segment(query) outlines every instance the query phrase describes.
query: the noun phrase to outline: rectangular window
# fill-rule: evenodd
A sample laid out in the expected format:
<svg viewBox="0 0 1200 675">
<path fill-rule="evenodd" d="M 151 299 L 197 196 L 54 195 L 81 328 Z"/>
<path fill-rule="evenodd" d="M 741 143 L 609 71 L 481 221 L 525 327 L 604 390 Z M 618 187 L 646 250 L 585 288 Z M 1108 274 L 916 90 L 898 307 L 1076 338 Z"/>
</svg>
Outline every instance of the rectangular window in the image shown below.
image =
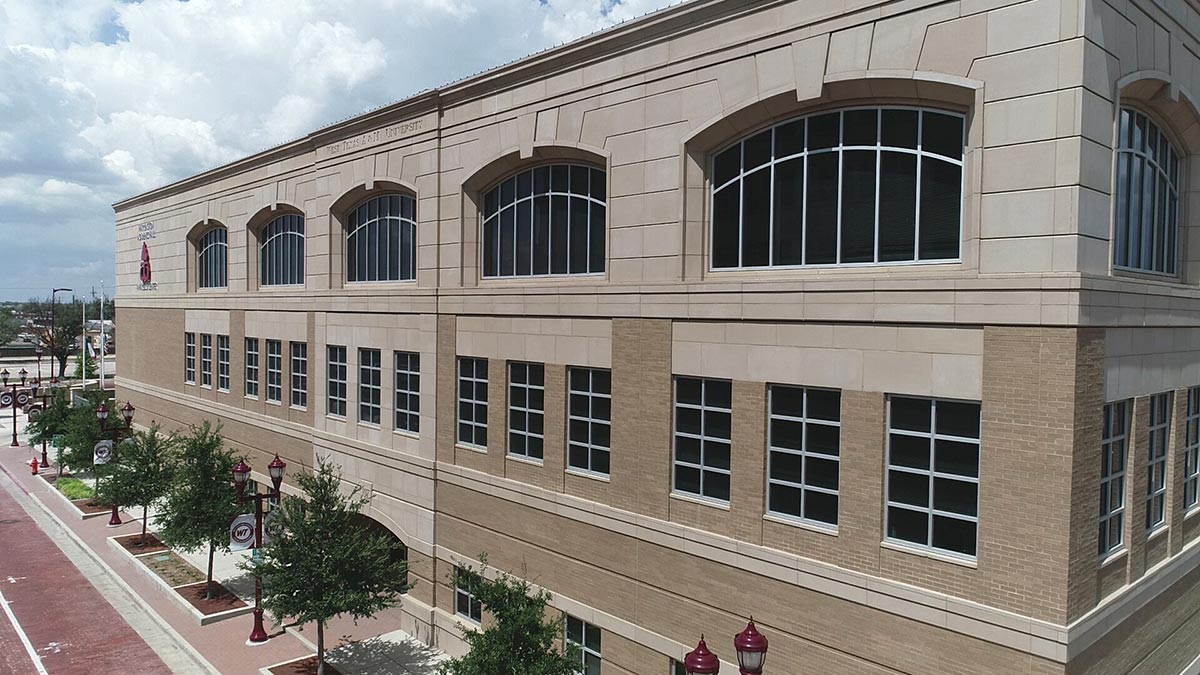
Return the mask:
<svg viewBox="0 0 1200 675">
<path fill-rule="evenodd" d="M 886 495 L 886 539 L 961 556 L 976 557 L 977 544 L 980 432 L 980 403 L 890 396 L 888 400 L 888 453 Z"/>
<path fill-rule="evenodd" d="M 217 386 L 219 390 L 228 392 L 230 388 L 230 338 L 226 335 L 218 335 L 217 340 L 218 351 L 217 356 L 218 361 L 217 382 Z"/>
<path fill-rule="evenodd" d="M 577 656 L 580 662 L 580 668 L 577 672 L 581 675 L 601 675 L 601 630 L 597 627 L 582 620 L 569 615 L 566 619 L 566 644 L 577 647 Z"/>
<path fill-rule="evenodd" d="M 482 616 L 482 604 L 468 589 L 469 585 L 472 580 L 472 574 L 459 568 L 455 568 L 455 603 L 456 615 L 466 619 L 476 624 L 480 624 Z"/>
<path fill-rule="evenodd" d="M 201 337 L 201 386 L 211 388 L 212 384 L 213 368 L 213 352 L 212 335 L 204 333 Z"/>
<path fill-rule="evenodd" d="M 1148 414 L 1147 479 L 1145 526 L 1148 533 L 1165 525 L 1166 466 L 1169 438 L 1171 393 L 1161 393 L 1150 397 L 1150 405 Z"/>
<path fill-rule="evenodd" d="M 290 342 L 291 368 L 291 406 L 299 408 L 307 408 L 307 343 L 299 342 Z"/>
<path fill-rule="evenodd" d="M 420 358 L 419 353 L 394 351 L 395 382 L 395 429 L 415 434 L 419 433 L 420 405 Z"/>
<path fill-rule="evenodd" d="M 1184 503 L 1186 509 L 1193 509 L 1200 501 L 1200 387 L 1189 388 L 1185 424 L 1185 480 Z"/>
<path fill-rule="evenodd" d="M 282 399 L 282 341 L 268 339 L 266 343 L 267 353 L 267 384 L 266 401 L 280 403 Z"/>
<path fill-rule="evenodd" d="M 487 448 L 488 378 L 488 360 L 481 358 L 459 357 L 458 362 L 458 427 L 457 438 L 459 443 L 483 449 Z"/>
<path fill-rule="evenodd" d="M 569 368 L 568 434 L 568 465 L 571 469 L 608 476 L 610 472 L 611 404 L 611 371 L 605 369 Z"/>
<path fill-rule="evenodd" d="M 196 347 L 195 334 L 191 332 L 185 332 L 185 358 L 184 379 L 185 383 L 192 384 L 196 384 Z"/>
<path fill-rule="evenodd" d="M 771 386 L 769 397 L 769 428 L 768 513 L 836 527 L 838 520 L 840 433 L 840 392 L 787 386 Z"/>
<path fill-rule="evenodd" d="M 544 365 L 513 362 L 509 364 L 509 442 L 508 451 L 510 455 L 538 461 L 543 460 L 544 428 Z"/>
<path fill-rule="evenodd" d="M 676 492 L 725 502 L 729 502 L 731 466 L 731 381 L 678 377 L 675 381 L 674 468 L 674 488 Z"/>
<path fill-rule="evenodd" d="M 245 396 L 257 398 L 259 390 L 259 346 L 257 338 L 245 338 Z"/>
<path fill-rule="evenodd" d="M 1098 552 L 1102 558 L 1122 548 L 1123 542 L 1123 522 L 1125 506 L 1125 480 L 1128 425 L 1128 411 L 1127 400 L 1105 404 L 1103 412 L 1102 459 L 1100 486 L 1100 504 Z"/>
<path fill-rule="evenodd" d="M 379 425 L 381 418 L 381 350 L 361 348 L 358 350 L 359 368 L 359 422 Z"/>
<path fill-rule="evenodd" d="M 327 414 L 332 416 L 345 417 L 347 401 L 347 378 L 346 347 L 329 345 L 327 349 Z"/>
</svg>

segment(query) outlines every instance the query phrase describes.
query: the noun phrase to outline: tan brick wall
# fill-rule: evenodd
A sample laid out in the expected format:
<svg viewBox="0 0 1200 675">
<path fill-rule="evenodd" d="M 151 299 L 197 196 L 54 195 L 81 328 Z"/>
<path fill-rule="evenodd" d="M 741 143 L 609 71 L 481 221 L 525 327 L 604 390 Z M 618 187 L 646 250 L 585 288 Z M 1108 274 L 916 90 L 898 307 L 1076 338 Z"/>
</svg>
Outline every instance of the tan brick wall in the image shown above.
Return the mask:
<svg viewBox="0 0 1200 675">
<path fill-rule="evenodd" d="M 1193 570 L 1109 632 L 1092 646 L 1070 662 L 1067 675 L 1125 675 L 1177 675 L 1200 653 L 1200 567 Z"/>
<path fill-rule="evenodd" d="M 1133 399 L 1130 428 L 1131 440 L 1127 458 L 1126 475 L 1125 547 L 1128 552 L 1126 559 L 1126 583 L 1131 583 L 1142 577 L 1146 569 L 1146 530 L 1145 526 L 1146 506 L 1147 471 L 1146 461 L 1149 438 L 1148 428 L 1150 399 L 1147 395 Z"/>
<path fill-rule="evenodd" d="M 149 309 L 117 307 L 115 320 L 120 329 L 119 376 L 178 392 L 184 391 L 184 311 L 180 309 Z M 197 340 L 197 369 L 199 356 L 199 344 Z"/>
<path fill-rule="evenodd" d="M 1186 463 L 1185 459 L 1186 439 L 1186 420 L 1188 388 L 1174 391 L 1173 399 L 1170 438 L 1168 455 L 1167 484 L 1167 524 L 1169 528 L 1169 539 L 1167 555 L 1177 554 L 1182 548 L 1184 543 L 1184 517 L 1187 510 L 1184 504 L 1185 495 L 1184 482 Z"/>
<path fill-rule="evenodd" d="M 1096 329 L 1078 329 L 1075 363 L 1074 455 L 1070 468 L 1070 523 L 1067 601 L 1066 621 L 1073 621 L 1091 608 L 1109 589 L 1098 576 L 1097 567 L 1099 489 L 1104 396 L 1104 332 Z"/>
<path fill-rule="evenodd" d="M 612 460 L 611 488 L 614 496 L 625 509 L 660 519 L 667 520 L 672 458 L 671 432 L 672 408 L 671 349 L 671 322 L 663 320 L 631 319 L 614 319 L 612 327 L 612 417 L 615 422 L 612 431 Z"/>
<path fill-rule="evenodd" d="M 441 315 L 437 317 L 436 357 L 435 370 L 437 398 L 434 402 L 436 409 L 436 456 L 439 461 L 454 465 L 456 459 L 455 438 L 456 440 L 457 376 L 456 345 L 456 317 L 452 315 Z"/>
</svg>

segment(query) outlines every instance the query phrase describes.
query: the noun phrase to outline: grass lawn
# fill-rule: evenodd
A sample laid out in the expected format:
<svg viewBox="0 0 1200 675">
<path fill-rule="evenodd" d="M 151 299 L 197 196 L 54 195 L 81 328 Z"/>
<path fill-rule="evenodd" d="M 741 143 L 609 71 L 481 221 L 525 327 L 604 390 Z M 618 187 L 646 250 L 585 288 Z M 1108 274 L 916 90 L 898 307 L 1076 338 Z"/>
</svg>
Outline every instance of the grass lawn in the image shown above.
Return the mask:
<svg viewBox="0 0 1200 675">
<path fill-rule="evenodd" d="M 68 499 L 74 500 L 94 497 L 95 492 L 92 487 L 75 478 L 64 477 L 55 483 L 55 487 L 61 491 Z"/>
</svg>

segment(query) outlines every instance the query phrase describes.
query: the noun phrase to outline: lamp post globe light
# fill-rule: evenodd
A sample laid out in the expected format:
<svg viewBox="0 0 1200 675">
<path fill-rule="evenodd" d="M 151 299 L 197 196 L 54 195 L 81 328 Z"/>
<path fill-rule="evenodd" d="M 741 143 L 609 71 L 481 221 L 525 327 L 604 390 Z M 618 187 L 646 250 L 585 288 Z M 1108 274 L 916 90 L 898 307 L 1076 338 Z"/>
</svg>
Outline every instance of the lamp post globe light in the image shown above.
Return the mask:
<svg viewBox="0 0 1200 675">
<path fill-rule="evenodd" d="M 757 629 L 751 616 L 748 626 L 734 637 L 734 649 L 737 655 L 740 675 L 762 675 L 768 648 L 768 641 Z M 684 661 L 684 669 L 688 675 L 718 675 L 720 667 L 720 659 L 709 650 L 702 635 L 700 641 L 696 649 L 687 654 Z"/>
<path fill-rule="evenodd" d="M 121 433 L 132 433 L 132 422 L 136 409 L 127 401 L 120 411 L 123 422 L 117 422 L 109 423 L 110 412 L 107 406 L 102 402 L 95 412 L 102 433 L 111 431 L 113 438 L 112 454 L 109 461 L 116 462 Z M 119 506 L 113 501 L 108 527 L 116 527 L 122 524 L 119 514 Z"/>
<path fill-rule="evenodd" d="M 277 503 L 282 481 L 286 468 L 286 464 L 277 454 L 267 467 L 272 486 L 271 491 L 265 495 L 256 494 L 246 496 L 245 491 L 252 469 L 243 458 L 233 469 L 233 479 L 238 492 L 238 503 L 253 501 L 255 506 L 255 534 L 254 549 L 260 548 L 263 543 L 263 501 L 268 499 L 272 503 Z M 260 575 L 255 577 L 255 600 L 253 629 L 246 643 L 251 646 L 261 644 L 268 640 L 263 621 L 262 594 L 262 583 Z"/>
<path fill-rule="evenodd" d="M 19 383 L 14 380 L 11 392 L 12 420 L 12 439 L 10 445 L 12 447 L 19 447 L 17 432 L 17 415 L 19 388 L 25 386 L 28 373 L 23 367 L 19 372 Z M 11 375 L 6 368 L 0 372 L 0 382 L 4 388 L 8 388 Z"/>
</svg>

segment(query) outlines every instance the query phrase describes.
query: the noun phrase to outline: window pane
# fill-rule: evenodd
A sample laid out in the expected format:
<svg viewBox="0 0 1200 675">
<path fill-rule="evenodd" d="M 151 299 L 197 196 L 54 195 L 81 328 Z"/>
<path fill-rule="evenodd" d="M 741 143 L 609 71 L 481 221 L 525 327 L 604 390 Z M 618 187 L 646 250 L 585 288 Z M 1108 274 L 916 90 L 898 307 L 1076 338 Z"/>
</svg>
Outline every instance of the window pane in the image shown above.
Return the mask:
<svg viewBox="0 0 1200 675">
<path fill-rule="evenodd" d="M 837 227 L 838 156 L 835 152 L 809 156 L 807 183 L 806 247 L 805 264 L 827 264 L 836 262 Z"/>
<path fill-rule="evenodd" d="M 889 109 L 882 112 L 881 127 L 882 135 L 881 139 L 882 145 L 900 148 L 917 149 L 918 110 Z"/>
<path fill-rule="evenodd" d="M 916 194 L 916 178 L 917 156 L 891 152 L 881 152 L 879 185 L 879 261 L 898 261 L 914 259 L 915 251 Z"/>
<path fill-rule="evenodd" d="M 845 151 L 843 155 L 841 228 L 841 262 L 846 263 L 874 261 L 876 153 L 872 151 Z"/>
<path fill-rule="evenodd" d="M 773 265 L 798 265 L 802 263 L 803 230 L 804 158 L 795 158 L 775 165 L 774 206 L 774 224 Z"/>
<path fill-rule="evenodd" d="M 961 160 L 963 155 L 963 119 L 957 116 L 947 115 L 924 110 L 922 114 L 922 149 L 926 152 L 937 154 L 957 160 Z"/>
<path fill-rule="evenodd" d="M 714 267 L 718 268 L 739 266 L 740 208 L 740 185 L 732 184 L 714 194 L 712 258 Z"/>
<path fill-rule="evenodd" d="M 743 182 L 745 193 L 742 205 L 742 266 L 748 267 L 769 265 L 771 222 L 771 171 L 761 170 L 746 177 Z"/>
<path fill-rule="evenodd" d="M 876 145 L 878 134 L 878 111 L 873 109 L 845 110 L 843 121 L 843 146 Z"/>
<path fill-rule="evenodd" d="M 959 232 L 961 205 L 961 167 L 945 162 L 926 157 L 921 160 L 921 179 L 919 257 L 923 260 L 953 259 L 959 256 Z"/>
<path fill-rule="evenodd" d="M 808 118 L 808 151 L 819 149 L 836 147 L 839 143 L 840 137 L 840 113 L 832 113 L 819 115 Z"/>
</svg>

